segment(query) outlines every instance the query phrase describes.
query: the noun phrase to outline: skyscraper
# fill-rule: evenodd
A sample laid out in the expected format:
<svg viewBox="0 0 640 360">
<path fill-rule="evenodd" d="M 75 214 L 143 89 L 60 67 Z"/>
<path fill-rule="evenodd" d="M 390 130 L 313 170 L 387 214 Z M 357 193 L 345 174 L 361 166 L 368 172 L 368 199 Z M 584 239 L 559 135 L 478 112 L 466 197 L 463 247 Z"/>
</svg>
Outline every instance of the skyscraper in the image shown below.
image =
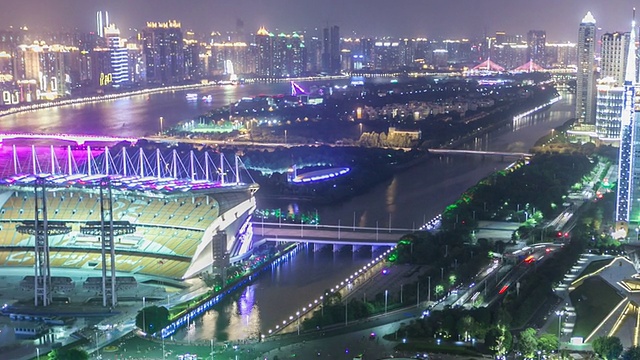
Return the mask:
<svg viewBox="0 0 640 360">
<path fill-rule="evenodd" d="M 185 78 L 184 56 L 183 45 L 183 36 L 180 22 L 170 20 L 167 22 L 147 22 L 147 27 L 143 30 L 141 34 L 146 67 L 147 82 L 166 85 L 178 83 L 182 82 Z"/>
<path fill-rule="evenodd" d="M 632 220 L 632 213 L 638 213 L 637 198 L 637 192 L 634 188 L 638 181 L 634 181 L 636 165 L 640 165 L 640 159 L 636 152 L 637 150 L 635 144 L 638 133 L 636 126 L 637 121 L 634 106 L 635 97 L 636 71 L 635 19 L 634 15 L 631 32 L 629 38 L 629 45 L 627 56 L 627 63 L 624 81 L 624 93 L 621 123 L 621 135 L 619 153 L 618 183 L 616 209 L 616 222 L 628 222 Z"/>
<path fill-rule="evenodd" d="M 613 32 L 615 33 L 606 33 L 601 36 L 601 50 L 600 73 L 600 79 L 610 78 L 614 80 L 616 85 L 621 86 L 624 84 L 630 33 Z"/>
<path fill-rule="evenodd" d="M 119 30 L 113 23 L 104 28 L 104 34 L 110 53 L 112 82 L 114 86 L 120 86 L 129 80 L 128 57 L 128 52 L 126 47 L 122 44 Z"/>
<path fill-rule="evenodd" d="M 104 29 L 110 25 L 108 12 L 106 11 L 97 11 L 96 16 L 96 28 L 97 32 L 96 32 L 100 37 L 104 37 Z"/>
<path fill-rule="evenodd" d="M 594 114 L 595 110 L 595 49 L 596 21 L 589 11 L 582 20 L 579 28 L 578 43 L 577 85 L 576 98 L 576 117 L 580 123 L 589 124 L 595 124 L 595 118 Z"/>
<path fill-rule="evenodd" d="M 527 61 L 531 61 L 545 68 L 546 64 L 546 32 L 542 30 L 529 30 L 527 38 Z"/>
<path fill-rule="evenodd" d="M 256 51 L 257 51 L 256 57 L 257 61 L 256 68 L 256 73 L 261 76 L 273 76 L 272 69 L 273 71 L 273 43 L 272 39 L 274 36 L 274 34 L 269 32 L 262 26 L 257 32 L 255 36 Z"/>
<path fill-rule="evenodd" d="M 330 28 L 325 28 L 323 31 L 323 43 L 322 66 L 323 71 L 332 75 L 341 73 L 341 58 L 340 39 L 339 26 L 333 26 Z"/>
</svg>

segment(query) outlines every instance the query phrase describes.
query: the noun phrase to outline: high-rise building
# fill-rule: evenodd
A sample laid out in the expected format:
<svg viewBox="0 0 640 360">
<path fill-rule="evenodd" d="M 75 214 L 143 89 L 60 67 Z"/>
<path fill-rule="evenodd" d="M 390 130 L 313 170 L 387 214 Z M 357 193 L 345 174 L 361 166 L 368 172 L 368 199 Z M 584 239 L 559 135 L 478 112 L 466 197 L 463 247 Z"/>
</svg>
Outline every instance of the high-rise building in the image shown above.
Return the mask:
<svg viewBox="0 0 640 360">
<path fill-rule="evenodd" d="M 619 84 L 613 78 L 609 77 L 598 81 L 597 90 L 596 110 L 595 114 L 596 124 L 596 134 L 599 140 L 606 144 L 618 145 L 620 138 L 620 127 L 623 108 L 624 96 L 624 87 Z"/>
<path fill-rule="evenodd" d="M 273 71 L 273 40 L 274 34 L 269 32 L 262 26 L 258 31 L 255 36 L 256 52 L 257 50 L 256 58 L 257 62 L 256 67 L 256 74 L 262 76 L 273 76 L 272 69 Z"/>
<path fill-rule="evenodd" d="M 580 123 L 591 124 L 595 124 L 595 92 L 596 88 L 595 75 L 595 63 L 596 23 L 595 19 L 589 11 L 582 20 L 579 28 L 578 43 L 577 85 L 576 98 L 576 117 Z"/>
<path fill-rule="evenodd" d="M 119 29 L 113 23 L 104 28 L 104 35 L 110 52 L 111 64 L 111 71 L 112 85 L 117 87 L 129 82 L 129 67 L 128 69 L 129 62 L 127 49 L 122 42 Z"/>
<path fill-rule="evenodd" d="M 330 28 L 325 28 L 323 31 L 323 43 L 322 66 L 323 71 L 329 74 L 339 74 L 341 70 L 341 61 L 340 34 L 338 26 L 333 26 Z"/>
<path fill-rule="evenodd" d="M 607 33 L 602 35 L 601 42 L 600 79 L 614 79 L 616 86 L 622 86 L 624 82 L 629 40 L 630 33 L 614 32 L 616 33 Z"/>
<path fill-rule="evenodd" d="M 637 127 L 638 121 L 634 107 L 635 100 L 636 68 L 635 18 L 632 23 L 632 27 L 629 38 L 629 45 L 627 55 L 627 63 L 625 71 L 623 104 L 621 120 L 621 133 L 619 153 L 618 183 L 616 209 L 616 222 L 628 222 L 632 221 L 637 222 L 637 218 L 640 208 L 638 205 L 637 175 L 635 170 L 640 164 L 640 157 L 636 153 L 638 150 L 636 144 L 639 136 Z"/>
<path fill-rule="evenodd" d="M 171 20 L 167 22 L 147 22 L 147 27 L 142 31 L 141 35 L 146 67 L 146 76 L 147 82 L 152 83 L 166 85 L 175 84 L 184 81 L 185 77 L 185 73 L 183 43 L 183 36 L 180 22 Z"/>
<path fill-rule="evenodd" d="M 546 64 L 546 32 L 542 30 L 530 30 L 527 35 L 527 50 L 528 48 L 527 57 L 528 57 L 527 61 L 531 61 L 545 68 Z"/>
<path fill-rule="evenodd" d="M 104 29 L 110 25 L 108 11 L 97 11 L 96 16 L 96 32 L 100 37 L 104 37 Z"/>
</svg>

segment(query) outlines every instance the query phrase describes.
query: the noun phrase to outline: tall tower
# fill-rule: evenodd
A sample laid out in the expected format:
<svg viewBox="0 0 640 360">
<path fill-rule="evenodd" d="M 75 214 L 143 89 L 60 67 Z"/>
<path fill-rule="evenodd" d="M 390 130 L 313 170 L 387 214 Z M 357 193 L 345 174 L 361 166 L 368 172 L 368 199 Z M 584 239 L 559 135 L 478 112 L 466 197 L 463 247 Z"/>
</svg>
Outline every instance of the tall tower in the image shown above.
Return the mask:
<svg viewBox="0 0 640 360">
<path fill-rule="evenodd" d="M 595 124 L 595 118 L 594 114 L 595 106 L 595 49 L 596 21 L 589 11 L 582 20 L 579 28 L 578 45 L 577 83 L 576 102 L 576 116 L 579 122 L 587 124 Z"/>
<path fill-rule="evenodd" d="M 110 26 L 108 11 L 97 11 L 96 16 L 96 27 L 97 33 L 100 37 L 104 37 L 104 28 Z"/>
<path fill-rule="evenodd" d="M 545 68 L 546 64 L 546 32 L 542 30 L 529 30 L 527 38 L 527 61 L 531 61 Z"/>
<path fill-rule="evenodd" d="M 601 36 L 601 42 L 600 79 L 612 78 L 617 86 L 622 86 L 625 79 L 626 64 L 628 51 L 630 33 L 613 32 L 615 33 L 606 33 Z"/>
<path fill-rule="evenodd" d="M 621 136 L 619 152 L 619 159 L 618 182 L 616 209 L 616 222 L 629 222 L 631 219 L 631 214 L 634 189 L 634 166 L 638 157 L 636 154 L 635 139 L 637 132 L 635 128 L 635 113 L 634 104 L 635 98 L 636 68 L 635 22 L 635 8 L 634 11 L 634 18 L 629 39 L 629 46 L 627 56 L 627 63 L 624 81 L 624 93 L 621 123 Z"/>
<path fill-rule="evenodd" d="M 255 40 L 257 55 L 256 73 L 261 76 L 273 76 L 273 42 L 274 34 L 268 31 L 262 26 L 257 32 L 255 36 Z"/>
<path fill-rule="evenodd" d="M 174 20 L 170 20 L 166 22 L 147 22 L 147 27 L 142 30 L 142 43 L 146 66 L 146 71 L 147 81 L 151 83 L 167 85 L 175 84 L 184 81 L 185 77 L 183 42 L 183 35 L 180 22 Z"/>
<path fill-rule="evenodd" d="M 119 29 L 113 24 L 111 24 L 104 28 L 104 36 L 107 42 L 110 54 L 110 62 L 113 85 L 118 86 L 128 81 L 129 73 L 128 65 L 129 63 L 127 47 L 122 46 Z"/>
</svg>

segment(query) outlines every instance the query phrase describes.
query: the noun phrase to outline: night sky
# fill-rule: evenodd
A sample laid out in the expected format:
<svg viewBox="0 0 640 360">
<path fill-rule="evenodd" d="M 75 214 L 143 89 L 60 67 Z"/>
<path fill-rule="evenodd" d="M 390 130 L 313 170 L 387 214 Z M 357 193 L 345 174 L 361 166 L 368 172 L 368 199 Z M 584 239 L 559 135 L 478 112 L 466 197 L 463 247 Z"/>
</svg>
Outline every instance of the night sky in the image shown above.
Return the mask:
<svg viewBox="0 0 640 360">
<path fill-rule="evenodd" d="M 401 0 L 168 0 L 0 0 L 0 29 L 24 25 L 37 29 L 57 30 L 62 26 L 68 29 L 77 28 L 87 31 L 95 29 L 95 11 L 100 10 L 109 10 L 111 20 L 121 29 L 144 27 L 145 21 L 163 21 L 174 19 L 181 21 L 183 29 L 192 29 L 198 32 L 207 33 L 213 30 L 222 31 L 235 30 L 236 19 L 241 19 L 245 25 L 245 32 L 255 32 L 259 26 L 264 25 L 272 32 L 319 28 L 335 24 L 341 26 L 341 36 L 346 37 L 355 32 L 356 36 L 383 36 L 472 37 L 483 33 L 492 34 L 497 30 L 505 30 L 509 34 L 525 34 L 529 30 L 535 29 L 546 30 L 549 41 L 576 41 L 579 22 L 589 9 L 597 20 L 597 25 L 605 32 L 629 30 L 632 6 L 640 3 L 625 0 Z"/>
</svg>

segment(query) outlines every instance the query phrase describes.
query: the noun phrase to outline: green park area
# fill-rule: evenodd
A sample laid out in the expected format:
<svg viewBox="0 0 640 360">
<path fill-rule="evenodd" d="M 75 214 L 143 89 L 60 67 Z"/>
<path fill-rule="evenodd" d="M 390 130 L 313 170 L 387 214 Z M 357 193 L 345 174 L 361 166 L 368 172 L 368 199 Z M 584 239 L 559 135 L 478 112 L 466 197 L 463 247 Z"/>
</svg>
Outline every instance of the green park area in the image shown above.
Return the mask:
<svg viewBox="0 0 640 360">
<path fill-rule="evenodd" d="M 578 336 L 586 338 L 607 316 L 623 298 L 602 278 L 596 276 L 587 279 L 577 288 L 569 294 L 576 311 L 576 321 L 573 333 L 573 336 Z"/>
</svg>

